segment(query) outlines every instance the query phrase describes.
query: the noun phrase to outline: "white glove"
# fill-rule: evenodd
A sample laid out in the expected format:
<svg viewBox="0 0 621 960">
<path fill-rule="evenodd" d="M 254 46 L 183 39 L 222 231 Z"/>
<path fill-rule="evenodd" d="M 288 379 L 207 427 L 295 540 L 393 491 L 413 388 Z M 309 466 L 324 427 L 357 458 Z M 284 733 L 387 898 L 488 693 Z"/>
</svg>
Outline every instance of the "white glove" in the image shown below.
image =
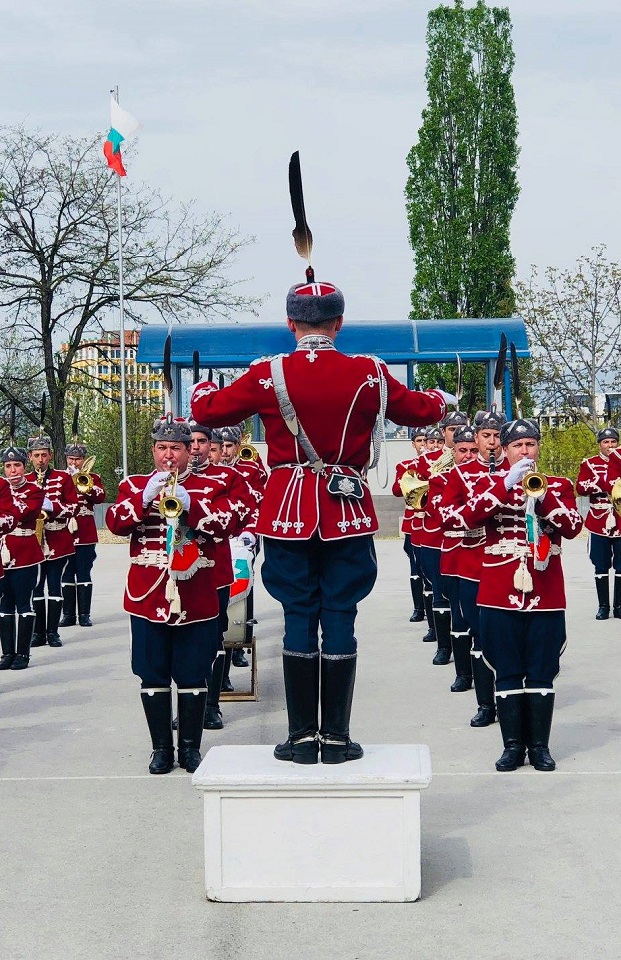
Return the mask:
<svg viewBox="0 0 621 960">
<path fill-rule="evenodd" d="M 256 537 L 252 533 L 248 531 L 244 531 L 239 538 L 240 542 L 246 547 L 251 548 L 256 544 Z"/>
<path fill-rule="evenodd" d="M 533 469 L 534 465 L 534 460 L 527 458 L 518 461 L 512 465 L 507 475 L 504 480 L 504 484 L 507 491 L 511 490 L 515 486 L 522 481 L 525 475 Z"/>
<path fill-rule="evenodd" d="M 181 504 L 184 511 L 189 511 L 191 503 L 189 494 L 187 490 L 182 486 L 177 486 L 175 493 L 175 495 Z"/>
<path fill-rule="evenodd" d="M 78 468 L 74 466 L 67 466 L 67 473 L 72 476 L 78 473 Z"/>
<path fill-rule="evenodd" d="M 446 405 L 457 406 L 458 402 L 457 397 L 452 394 L 436 388 L 436 392 L 441 394 L 443 398 Z"/>
<path fill-rule="evenodd" d="M 144 509 L 151 503 L 164 487 L 170 476 L 169 471 L 159 471 L 152 476 L 148 481 L 143 492 L 143 496 L 142 501 Z"/>
<path fill-rule="evenodd" d="M 45 495 L 42 505 L 42 510 L 48 513 L 52 512 L 54 508 L 53 509 L 53 504 L 51 500 Z"/>
</svg>

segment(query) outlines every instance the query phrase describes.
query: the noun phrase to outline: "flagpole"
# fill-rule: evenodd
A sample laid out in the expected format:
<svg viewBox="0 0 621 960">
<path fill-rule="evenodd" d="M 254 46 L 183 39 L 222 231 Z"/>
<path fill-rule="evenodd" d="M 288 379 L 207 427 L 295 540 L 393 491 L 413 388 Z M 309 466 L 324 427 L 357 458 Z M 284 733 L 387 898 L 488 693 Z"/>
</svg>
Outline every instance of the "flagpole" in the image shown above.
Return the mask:
<svg viewBox="0 0 621 960">
<path fill-rule="evenodd" d="M 123 476 L 128 477 L 127 438 L 126 378 L 125 361 L 126 363 L 125 340 L 124 302 L 123 265 L 122 219 L 121 176 L 117 173 L 117 209 L 118 231 L 118 263 L 119 285 L 119 323 L 120 345 L 120 375 L 121 409 L 122 459 Z M 118 85 L 111 92 L 115 100 L 119 103 Z"/>
</svg>

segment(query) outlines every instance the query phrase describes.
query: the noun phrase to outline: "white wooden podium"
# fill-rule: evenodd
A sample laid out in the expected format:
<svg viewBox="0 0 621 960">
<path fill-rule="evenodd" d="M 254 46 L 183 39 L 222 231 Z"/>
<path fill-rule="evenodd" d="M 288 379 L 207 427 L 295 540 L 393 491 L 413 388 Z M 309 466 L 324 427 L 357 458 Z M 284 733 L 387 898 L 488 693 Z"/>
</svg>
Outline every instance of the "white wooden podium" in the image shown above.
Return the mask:
<svg viewBox="0 0 621 960">
<path fill-rule="evenodd" d="M 211 748 L 193 777 L 193 783 L 204 795 L 206 898 L 217 901 L 342 902 L 416 901 L 421 895 L 420 793 L 432 780 L 430 749 L 424 745 L 366 745 L 364 758 L 337 765 L 299 765 L 275 760 L 272 746 L 219 746 Z"/>
</svg>

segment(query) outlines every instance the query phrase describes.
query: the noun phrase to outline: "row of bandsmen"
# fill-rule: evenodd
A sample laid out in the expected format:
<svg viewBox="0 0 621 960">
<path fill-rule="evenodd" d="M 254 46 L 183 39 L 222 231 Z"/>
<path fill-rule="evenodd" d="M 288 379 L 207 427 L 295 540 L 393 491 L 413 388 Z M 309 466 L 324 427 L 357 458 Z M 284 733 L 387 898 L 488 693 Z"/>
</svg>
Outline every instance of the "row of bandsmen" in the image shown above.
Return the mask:
<svg viewBox="0 0 621 960">
<path fill-rule="evenodd" d="M 28 451 L 12 444 L 2 452 L 5 476 L 2 485 L 1 533 L 0 632 L 2 651 L 0 670 L 26 668 L 29 664 L 31 647 L 47 645 L 58 648 L 63 645 L 57 628 L 76 624 L 76 602 L 80 626 L 91 627 L 92 571 L 98 537 L 94 517 L 94 504 L 105 501 L 105 491 L 97 474 L 90 474 L 91 488 L 84 493 L 78 490 L 71 476 L 81 469 L 87 451 L 83 444 L 71 444 L 66 447 L 67 471 L 55 469 L 52 464 L 53 452 L 50 438 L 44 435 L 28 440 Z M 65 602 L 64 617 L 62 623 L 63 597 Z M 32 470 L 26 469 L 30 458 Z"/>
<path fill-rule="evenodd" d="M 169 415 L 157 419 L 152 430 L 154 470 L 150 474 L 129 476 L 120 483 L 116 502 L 107 510 L 106 523 L 113 534 L 130 537 L 130 563 L 123 604 L 130 617 L 132 671 L 141 680 L 141 698 L 153 747 L 149 770 L 153 774 L 168 774 L 174 765 L 172 682 L 177 685 L 177 757 L 179 765 L 191 773 L 200 765 L 202 731 L 223 726 L 218 704 L 226 666 L 223 638 L 228 625 L 227 610 L 233 575 L 229 537 L 239 537 L 250 549 L 256 545 L 255 528 L 266 475 L 260 462 L 239 459 L 241 429 L 233 426 L 216 432 L 194 421 L 175 419 Z"/>
<path fill-rule="evenodd" d="M 394 491 L 399 496 L 404 475 L 412 476 L 416 497 L 410 495 L 402 526 L 414 584 L 420 578 L 430 624 L 430 638 L 438 642 L 434 664 L 449 664 L 453 652 L 456 678 L 451 688 L 455 693 L 470 689 L 474 680 L 479 709 L 470 724 L 475 727 L 489 726 L 498 716 L 505 749 L 496 764 L 497 771 L 511 771 L 524 764 L 526 752 L 534 769 L 547 771 L 556 768 L 548 747 L 554 704 L 554 681 L 559 671 L 559 659 L 566 643 L 564 582 L 561 561 L 561 540 L 575 538 L 583 526 L 570 479 L 542 475 L 536 471 L 541 437 L 536 422 L 522 418 L 507 423 L 503 413 L 481 410 L 470 427 L 466 415 L 456 410 L 440 423 L 444 443 L 441 450 L 421 453 L 398 465 Z M 420 603 L 417 583 L 414 604 Z"/>
</svg>

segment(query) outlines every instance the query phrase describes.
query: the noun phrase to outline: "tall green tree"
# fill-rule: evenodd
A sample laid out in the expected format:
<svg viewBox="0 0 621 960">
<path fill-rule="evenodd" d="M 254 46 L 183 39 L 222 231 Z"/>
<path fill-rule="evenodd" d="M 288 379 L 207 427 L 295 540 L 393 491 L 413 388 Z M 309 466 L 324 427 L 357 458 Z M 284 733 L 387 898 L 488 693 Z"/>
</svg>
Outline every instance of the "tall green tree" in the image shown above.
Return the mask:
<svg viewBox="0 0 621 960">
<path fill-rule="evenodd" d="M 407 214 L 416 270 L 411 297 L 413 318 L 501 317 L 514 312 L 513 276 L 515 263 L 510 250 L 510 221 L 519 193 L 516 170 L 518 157 L 516 109 L 511 77 L 514 64 L 509 10 L 488 6 L 481 0 L 472 8 L 465 8 L 462 0 L 455 0 L 454 6 L 441 6 L 429 12 L 427 36 L 428 56 L 426 71 L 428 102 L 423 114 L 418 140 L 407 157 L 410 175 L 406 187 Z"/>
</svg>

